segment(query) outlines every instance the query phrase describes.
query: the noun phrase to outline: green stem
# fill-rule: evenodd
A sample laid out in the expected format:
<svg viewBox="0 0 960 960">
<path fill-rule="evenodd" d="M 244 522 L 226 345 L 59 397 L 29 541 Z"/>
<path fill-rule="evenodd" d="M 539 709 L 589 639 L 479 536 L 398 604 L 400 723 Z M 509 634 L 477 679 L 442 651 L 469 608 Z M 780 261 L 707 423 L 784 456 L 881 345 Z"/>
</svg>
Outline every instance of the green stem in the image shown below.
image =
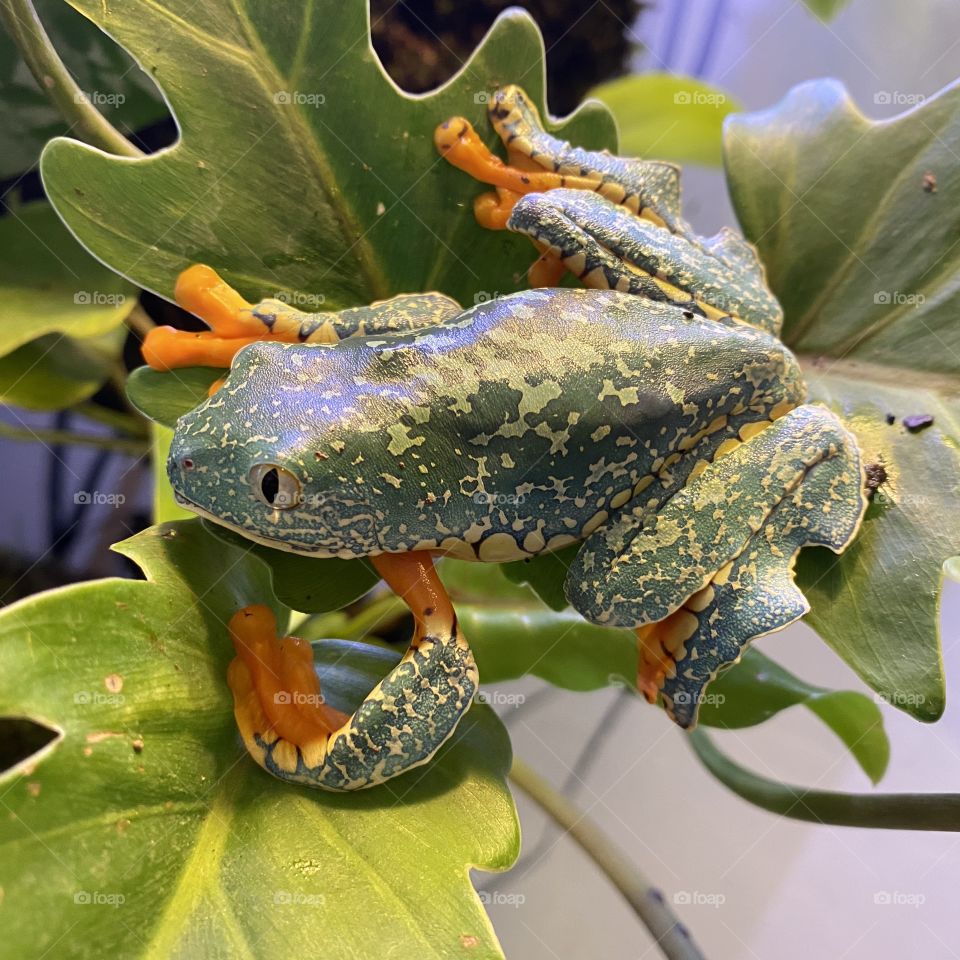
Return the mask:
<svg viewBox="0 0 960 960">
<path fill-rule="evenodd" d="M 148 422 L 140 417 L 107 408 L 91 402 L 79 404 L 75 412 L 89 419 L 103 424 L 120 431 L 131 437 L 148 440 L 149 436 Z"/>
<path fill-rule="evenodd" d="M 142 152 L 127 140 L 90 102 L 88 97 L 75 81 L 58 55 L 30 0 L 0 0 L 0 17 L 38 84 L 58 109 L 65 120 L 88 143 L 116 155 L 134 158 L 143 156 Z"/>
<path fill-rule="evenodd" d="M 347 622 L 342 634 L 342 638 L 348 640 L 355 640 L 364 638 L 369 634 L 382 628 L 390 626 L 410 610 L 399 597 L 391 592 L 370 602 Z"/>
<path fill-rule="evenodd" d="M 23 429 L 0 423 L 0 438 L 18 441 L 45 443 L 49 445 L 68 444 L 88 446 L 125 453 L 134 456 L 139 456 L 146 453 L 147 445 L 139 441 L 110 437 L 104 437 L 75 433 L 65 430 L 43 429 Z"/>
<path fill-rule="evenodd" d="M 570 836 L 603 872 L 619 891 L 654 938 L 664 956 L 671 960 L 703 960 L 703 956 L 687 929 L 672 912 L 663 895 L 620 851 L 594 823 L 581 811 L 521 761 L 515 759 L 509 775 L 511 781 L 548 814 L 560 828 Z"/>
<path fill-rule="evenodd" d="M 764 778 L 738 765 L 717 748 L 711 739 L 701 731 L 695 731 L 689 737 L 690 743 L 698 757 L 711 773 L 734 793 L 753 804 L 778 815 L 815 823 L 881 829 L 948 831 L 960 831 L 960 794 L 939 793 L 921 794 L 853 794 L 809 789 Z"/>
<path fill-rule="evenodd" d="M 147 334 L 158 326 L 138 302 L 127 315 L 125 321 L 128 327 L 140 336 L 141 340 L 145 338 Z"/>
</svg>

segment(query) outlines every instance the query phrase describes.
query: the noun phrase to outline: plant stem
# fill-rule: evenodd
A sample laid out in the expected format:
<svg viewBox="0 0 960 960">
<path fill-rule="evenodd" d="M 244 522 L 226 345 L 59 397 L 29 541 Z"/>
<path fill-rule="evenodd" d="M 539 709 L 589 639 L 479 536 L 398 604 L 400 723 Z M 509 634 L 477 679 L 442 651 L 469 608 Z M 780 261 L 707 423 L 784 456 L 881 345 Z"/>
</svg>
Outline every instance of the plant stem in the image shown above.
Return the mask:
<svg viewBox="0 0 960 960">
<path fill-rule="evenodd" d="M 620 892 L 653 937 L 667 960 L 703 960 L 703 956 L 687 929 L 672 912 L 660 890 L 653 886 L 637 867 L 628 861 L 620 851 L 587 816 L 520 760 L 515 759 L 508 778 L 550 816 L 591 858 Z"/>
<path fill-rule="evenodd" d="M 921 794 L 859 794 L 814 790 L 768 779 L 741 767 L 720 751 L 709 737 L 701 731 L 694 731 L 689 738 L 691 746 L 700 760 L 717 779 L 742 798 L 753 804 L 778 815 L 815 823 L 880 829 L 960 831 L 960 794 L 939 793 Z"/>
<path fill-rule="evenodd" d="M 376 629 L 392 625 L 397 620 L 408 612 L 409 607 L 397 596 L 391 592 L 371 601 L 353 617 L 348 622 L 343 630 L 342 639 L 353 640 L 361 639 Z"/>
<path fill-rule="evenodd" d="M 124 433 L 130 437 L 139 438 L 145 441 L 149 438 L 148 423 L 139 416 L 135 416 L 111 409 L 92 402 L 85 402 L 75 407 L 75 412 L 89 419 L 111 427 Z"/>
<path fill-rule="evenodd" d="M 75 81 L 58 55 L 30 0 L 0 0 L 0 15 L 23 58 L 40 87 L 58 109 L 65 120 L 88 143 L 116 155 L 134 158 L 143 156 L 142 152 L 126 139 L 90 102 L 88 97 Z"/>
<path fill-rule="evenodd" d="M 18 441 L 45 443 L 49 445 L 68 444 L 87 446 L 124 453 L 133 456 L 140 456 L 147 450 L 146 444 L 135 440 L 74 433 L 68 430 L 19 428 L 0 423 L 0 438 Z"/>
<path fill-rule="evenodd" d="M 140 303 L 137 303 L 125 318 L 125 322 L 130 329 L 140 336 L 141 340 L 145 338 L 148 333 L 156 327 L 156 323 L 143 308 Z"/>
</svg>

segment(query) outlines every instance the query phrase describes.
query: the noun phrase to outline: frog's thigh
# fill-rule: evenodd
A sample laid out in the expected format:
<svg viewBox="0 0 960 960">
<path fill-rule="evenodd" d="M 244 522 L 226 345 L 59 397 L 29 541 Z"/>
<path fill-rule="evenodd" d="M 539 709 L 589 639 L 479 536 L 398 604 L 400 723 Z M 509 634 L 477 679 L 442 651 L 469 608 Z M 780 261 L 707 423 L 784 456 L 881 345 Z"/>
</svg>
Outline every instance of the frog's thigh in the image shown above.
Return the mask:
<svg viewBox="0 0 960 960">
<path fill-rule="evenodd" d="M 586 540 L 566 579 L 567 596 L 577 609 L 593 622 L 638 628 L 640 651 L 638 686 L 651 700 L 661 691 L 670 714 L 685 727 L 694 724 L 703 689 L 722 667 L 736 660 L 749 640 L 792 623 L 809 608 L 792 579 L 796 551 L 807 545 L 823 545 L 839 553 L 855 535 L 866 505 L 859 452 L 852 437 L 834 415 L 824 408 L 805 404 L 782 417 L 708 467 L 677 494 L 644 527 L 641 518 L 627 513 L 608 529 L 598 530 Z"/>
<path fill-rule="evenodd" d="M 230 625 L 238 655 L 231 665 L 228 679 L 234 695 L 236 719 L 248 751 L 265 770 L 282 779 L 338 792 L 370 787 L 428 761 L 452 733 L 471 703 L 479 681 L 473 657 L 457 625 L 453 609 L 435 573 L 429 554 L 410 553 L 373 558 L 383 577 L 413 610 L 416 628 L 412 645 L 402 660 L 372 691 L 349 718 L 323 704 L 309 646 L 290 638 L 277 639 L 272 614 L 264 607 L 246 608 L 235 616 Z"/>
</svg>

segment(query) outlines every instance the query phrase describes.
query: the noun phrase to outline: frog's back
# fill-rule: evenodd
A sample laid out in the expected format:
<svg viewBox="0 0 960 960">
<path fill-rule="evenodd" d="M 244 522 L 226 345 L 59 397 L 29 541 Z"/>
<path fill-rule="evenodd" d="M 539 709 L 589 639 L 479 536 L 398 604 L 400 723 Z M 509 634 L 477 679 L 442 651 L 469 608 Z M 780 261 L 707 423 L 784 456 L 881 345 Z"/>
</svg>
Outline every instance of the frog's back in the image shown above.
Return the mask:
<svg viewBox="0 0 960 960">
<path fill-rule="evenodd" d="M 386 341 L 369 338 L 354 345 L 353 394 L 357 415 L 344 425 L 342 444 L 360 443 L 367 481 L 391 503 L 379 531 L 384 549 L 439 549 L 460 557 L 490 560 L 516 559 L 580 540 L 654 482 L 659 492 L 674 489 L 705 451 L 736 435 L 741 423 L 760 418 L 779 403 L 798 403 L 804 391 L 793 359 L 777 340 L 748 326 L 720 323 L 617 292 L 573 290 L 527 291 L 476 306 L 449 324 Z"/>
</svg>

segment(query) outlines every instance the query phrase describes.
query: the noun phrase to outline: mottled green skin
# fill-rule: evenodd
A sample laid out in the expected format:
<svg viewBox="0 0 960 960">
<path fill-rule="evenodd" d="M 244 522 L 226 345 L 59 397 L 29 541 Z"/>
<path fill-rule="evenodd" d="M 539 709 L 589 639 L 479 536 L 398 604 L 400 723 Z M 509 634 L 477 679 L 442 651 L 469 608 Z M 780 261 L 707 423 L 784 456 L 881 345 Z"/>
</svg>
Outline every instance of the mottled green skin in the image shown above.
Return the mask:
<svg viewBox="0 0 960 960">
<path fill-rule="evenodd" d="M 461 309 L 457 301 L 438 293 L 402 295 L 367 305 L 336 311 L 309 312 L 301 310 L 288 302 L 273 298 L 262 300 L 245 313 L 263 324 L 265 333 L 284 334 L 292 332 L 301 343 L 320 342 L 332 343 L 352 336 L 400 332 L 433 325 L 457 315 Z"/>
<path fill-rule="evenodd" d="M 554 254 L 579 278 L 587 278 L 590 285 L 610 288 L 660 301 L 669 302 L 703 315 L 704 305 L 777 335 L 781 330 L 783 315 L 778 302 L 766 286 L 764 272 L 754 250 L 736 232 L 725 228 L 712 239 L 673 234 L 597 194 L 571 189 L 558 189 L 521 197 L 509 217 L 508 229 L 527 235 Z M 676 287 L 681 297 L 663 288 L 655 277 Z"/>
<path fill-rule="evenodd" d="M 258 762 L 268 771 L 279 778 L 337 792 L 364 789 L 427 762 L 452 733 L 463 714 L 469 709 L 478 686 L 477 669 L 469 646 L 455 632 L 439 637 L 425 637 L 415 649 L 411 648 L 398 666 L 391 671 L 366 698 L 345 726 L 330 736 L 323 760 L 309 767 L 302 752 L 297 750 L 297 768 L 292 772 L 277 764 L 274 754 L 278 741 L 268 736 L 257 736 L 249 746 Z"/>
<path fill-rule="evenodd" d="M 531 159 L 545 170 L 589 180 L 598 194 L 627 207 L 637 214 L 652 214 L 661 219 L 669 231 L 690 234 L 689 226 L 681 218 L 680 168 L 664 161 L 617 157 L 606 151 L 592 151 L 570 145 L 546 132 L 536 109 L 519 87 L 511 84 L 495 92 L 488 110 L 490 122 L 510 152 L 519 153 Z"/>
<path fill-rule="evenodd" d="M 389 337 L 354 337 L 334 346 L 260 343 L 238 354 L 224 388 L 179 421 L 171 453 L 170 477 L 177 494 L 240 533 L 306 555 L 350 557 L 432 548 L 470 559 L 517 559 L 584 538 L 598 516 L 645 477 L 656 473 L 665 492 L 683 484 L 684 467 L 704 458 L 746 421 L 765 418 L 775 404 L 802 402 L 804 390 L 795 360 L 776 339 L 745 325 L 709 321 L 671 307 L 616 292 L 555 290 L 524 292 L 479 305 L 438 326 Z M 272 510 L 257 499 L 246 477 L 259 462 L 279 465 L 300 479 L 304 502 L 292 510 Z M 682 441 L 724 414 L 731 415 L 728 427 L 709 435 L 670 470 L 660 468 Z M 189 471 L 178 466 L 185 457 L 194 465 Z"/>
</svg>

